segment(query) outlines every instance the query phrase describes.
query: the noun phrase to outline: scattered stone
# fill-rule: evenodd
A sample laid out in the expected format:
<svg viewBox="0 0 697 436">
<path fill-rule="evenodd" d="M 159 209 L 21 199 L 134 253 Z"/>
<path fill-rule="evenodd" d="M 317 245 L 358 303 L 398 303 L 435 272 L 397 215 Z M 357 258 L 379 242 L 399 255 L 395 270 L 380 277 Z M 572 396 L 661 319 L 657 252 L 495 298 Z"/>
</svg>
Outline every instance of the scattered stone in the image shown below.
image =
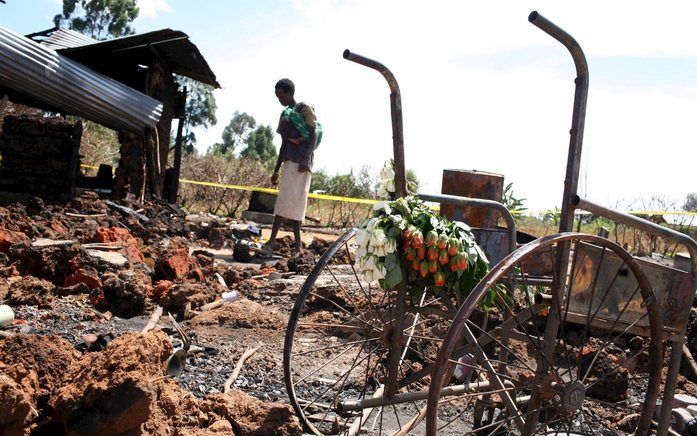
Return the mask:
<svg viewBox="0 0 697 436">
<path fill-rule="evenodd" d="M 165 311 L 173 312 L 177 312 L 183 308 L 189 302 L 193 310 L 214 300 L 217 295 L 217 290 L 204 284 L 190 283 L 185 283 L 172 286 L 168 290 L 160 299 L 160 304 Z"/>
<path fill-rule="evenodd" d="M 54 297 L 56 287 L 51 282 L 31 276 L 14 276 L 0 281 L 0 299 L 6 303 L 13 306 L 20 305 L 25 305 L 46 306 Z"/>
<path fill-rule="evenodd" d="M 639 336 L 635 336 L 629 340 L 628 345 L 631 350 L 639 350 L 643 348 L 644 344 L 644 339 Z"/>
<path fill-rule="evenodd" d="M 29 243 L 29 238 L 24 233 L 0 228 L 0 252 L 7 253 L 10 247 L 15 244 L 22 243 Z"/>
<path fill-rule="evenodd" d="M 136 274 L 132 272 L 122 272 L 118 276 L 113 274 L 105 274 L 102 278 L 102 288 L 93 290 L 90 296 L 90 300 L 96 308 L 103 311 L 108 310 L 115 315 L 127 318 L 143 314 L 145 306 L 145 299 L 147 291 L 146 287 L 142 282 L 138 280 Z"/>
</svg>

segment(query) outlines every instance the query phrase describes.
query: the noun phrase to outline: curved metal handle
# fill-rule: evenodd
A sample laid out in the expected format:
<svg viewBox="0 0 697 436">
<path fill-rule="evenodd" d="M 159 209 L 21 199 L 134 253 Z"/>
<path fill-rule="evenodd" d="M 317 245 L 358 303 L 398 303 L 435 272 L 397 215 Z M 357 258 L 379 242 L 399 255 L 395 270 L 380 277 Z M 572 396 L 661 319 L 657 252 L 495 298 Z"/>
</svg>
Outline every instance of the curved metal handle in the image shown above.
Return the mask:
<svg viewBox="0 0 697 436">
<path fill-rule="evenodd" d="M 393 147 L 395 178 L 395 193 L 397 197 L 402 197 L 406 196 L 406 176 L 404 160 L 403 128 L 402 117 L 401 96 L 397 80 L 390 70 L 381 63 L 363 56 L 353 53 L 346 49 L 343 53 L 343 57 L 348 60 L 378 71 L 384 76 L 390 88 L 391 117 L 393 138 Z"/>
<path fill-rule="evenodd" d="M 573 231 L 574 207 L 572 200 L 577 194 L 577 190 L 580 167 L 588 90 L 588 65 L 584 54 L 578 42 L 565 31 L 541 15 L 537 11 L 533 11 L 528 18 L 530 22 L 563 44 L 570 52 L 576 68 L 577 76 L 575 80 L 575 90 L 569 148 L 561 212 L 559 232 Z"/>
</svg>

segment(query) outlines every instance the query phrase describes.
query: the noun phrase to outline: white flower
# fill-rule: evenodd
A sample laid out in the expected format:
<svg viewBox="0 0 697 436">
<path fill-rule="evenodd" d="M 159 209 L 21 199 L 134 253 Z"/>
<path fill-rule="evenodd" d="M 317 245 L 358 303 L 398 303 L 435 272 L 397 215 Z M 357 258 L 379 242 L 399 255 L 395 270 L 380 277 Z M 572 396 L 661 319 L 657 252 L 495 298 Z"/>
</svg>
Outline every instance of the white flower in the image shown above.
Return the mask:
<svg viewBox="0 0 697 436">
<path fill-rule="evenodd" d="M 385 246 L 383 245 L 380 246 L 372 247 L 373 248 L 373 252 L 372 253 L 376 256 L 380 257 L 384 257 L 386 255 Z"/>
<path fill-rule="evenodd" d="M 372 232 L 374 229 L 376 225 L 379 220 L 377 217 L 372 217 L 368 222 L 366 228 L 369 232 Z"/>
<path fill-rule="evenodd" d="M 360 245 L 356 250 L 355 255 L 356 259 L 360 259 L 366 256 L 367 254 L 367 247 L 364 245 Z"/>
<path fill-rule="evenodd" d="M 379 228 L 378 228 L 374 230 L 373 229 L 370 240 L 370 245 L 373 247 L 381 247 L 385 244 L 386 240 L 386 236 L 383 230 Z"/>
<path fill-rule="evenodd" d="M 382 201 L 373 205 L 373 210 L 376 211 L 384 210 L 384 211 L 386 215 L 390 215 L 391 213 L 391 208 L 386 202 Z"/>
<path fill-rule="evenodd" d="M 387 180 L 394 179 L 395 175 L 394 171 L 391 167 L 387 166 L 384 166 L 381 170 L 379 176 L 381 180 Z"/>
<path fill-rule="evenodd" d="M 371 270 L 364 270 L 363 272 L 366 282 L 371 283 L 374 281 L 373 275 L 373 271 Z"/>
<path fill-rule="evenodd" d="M 385 185 L 383 184 L 381 184 L 378 189 L 377 196 L 379 198 L 385 199 L 389 199 L 390 197 Z"/>
<path fill-rule="evenodd" d="M 386 184 L 386 190 L 389 192 L 395 192 L 395 184 L 394 180 L 388 180 Z"/>
<path fill-rule="evenodd" d="M 376 257 L 371 255 L 368 255 L 363 258 L 363 263 L 361 267 L 363 270 L 367 270 L 371 271 L 375 269 L 376 265 L 377 258 Z"/>
<path fill-rule="evenodd" d="M 373 279 L 376 280 L 384 279 L 387 273 L 386 268 L 383 263 L 379 262 L 381 263 L 376 264 L 376 268 L 373 271 Z"/>
<path fill-rule="evenodd" d="M 397 243 L 396 239 L 390 238 L 388 238 L 383 247 L 385 252 L 385 254 L 390 254 L 396 251 L 397 247 Z"/>
<path fill-rule="evenodd" d="M 360 229 L 359 228 L 356 232 L 356 242 L 359 247 L 366 247 L 370 238 L 370 232 L 366 230 Z"/>
</svg>

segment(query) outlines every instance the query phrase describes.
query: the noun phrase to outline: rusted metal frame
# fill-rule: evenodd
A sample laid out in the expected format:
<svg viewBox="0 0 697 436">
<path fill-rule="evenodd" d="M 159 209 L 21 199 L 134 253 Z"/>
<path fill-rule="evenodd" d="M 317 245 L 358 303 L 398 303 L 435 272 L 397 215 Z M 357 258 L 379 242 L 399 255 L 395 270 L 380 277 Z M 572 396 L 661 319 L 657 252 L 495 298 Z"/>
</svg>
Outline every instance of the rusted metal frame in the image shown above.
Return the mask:
<svg viewBox="0 0 697 436">
<path fill-rule="evenodd" d="M 568 49 L 573 59 L 576 70 L 575 89 L 569 147 L 560 222 L 559 233 L 572 230 L 574 210 L 571 200 L 577 193 L 577 189 L 581 158 L 589 80 L 587 60 L 579 44 L 573 37 L 534 10 L 527 18 L 530 22 L 561 43 Z"/>
<path fill-rule="evenodd" d="M 379 62 L 351 52 L 347 49 L 343 53 L 343 58 L 375 70 L 381 73 L 386 80 L 391 91 L 390 99 L 395 179 L 395 194 L 397 198 L 406 197 L 406 176 L 404 158 L 404 148 L 401 95 L 396 78 L 388 68 Z M 398 389 L 398 367 L 401 360 L 403 321 L 406 305 L 406 285 L 402 282 L 398 287 L 396 307 L 397 312 L 393 326 L 394 330 L 392 334 L 389 356 L 387 366 L 388 376 L 385 385 L 385 396 L 392 397 Z"/>
<path fill-rule="evenodd" d="M 585 56 L 579 44 L 573 37 L 534 10 L 527 18 L 530 22 L 558 41 L 568 49 L 573 59 L 576 69 L 575 88 L 569 146 L 559 229 L 560 233 L 573 231 L 574 207 L 571 203 L 571 199 L 576 196 L 581 158 L 588 88 L 588 68 Z M 562 299 L 565 292 L 570 247 L 569 243 L 561 243 L 561 249 L 557 252 L 556 276 L 561 282 L 556 284 L 561 292 L 556 292 L 550 311 L 550 316 L 545 332 L 545 354 L 552 355 L 554 351 L 554 346 L 551 339 L 556 337 L 560 322 L 558 315 L 563 303 Z M 526 427 L 524 434 L 529 434 L 533 432 L 537 423 L 537 415 L 533 413 L 532 418 L 527 420 Z M 531 399 L 532 407 L 536 407 L 536 394 L 534 391 Z"/>
<path fill-rule="evenodd" d="M 576 195 L 572 200 L 574 205 L 578 208 L 609 219 L 663 238 L 682 245 L 687 248 L 690 255 L 691 265 L 691 274 L 693 290 L 693 296 L 697 290 L 697 244 L 693 239 L 686 235 L 635 216 L 614 210 L 589 201 Z M 663 337 L 671 341 L 671 356 L 667 373 L 663 398 L 664 404 L 670 404 L 673 397 L 680 365 L 682 347 L 685 333 L 684 328 L 676 340 L 673 334 L 671 339 Z M 661 414 L 658 431 L 660 435 L 666 431 L 671 421 L 670 408 L 665 408 Z M 686 306 L 684 316 L 686 326 L 689 315 L 689 306 Z"/>
<path fill-rule="evenodd" d="M 530 253 L 546 247 L 578 239 L 590 243 L 605 245 L 623 259 L 631 269 L 641 287 L 642 295 L 647 302 L 647 309 L 650 313 L 651 323 L 650 327 L 653 337 L 660 338 L 662 330 L 661 318 L 647 278 L 634 258 L 617 244 L 604 238 L 597 236 L 567 232 L 562 234 L 552 235 L 540 238 L 515 251 L 503 260 L 479 282 L 468 298 L 458 311 L 451 327 L 445 337 L 443 344 L 436 360 L 430 388 L 433 395 L 429 396 L 428 406 L 433 410 L 437 410 L 438 396 L 441 389 L 440 381 L 444 375 L 445 367 L 454 348 L 454 342 L 466 326 L 469 315 L 474 309 L 489 287 L 503 275 L 508 273 L 521 259 Z M 650 369 L 655 370 L 660 368 L 662 360 L 662 349 L 655 343 L 650 358 Z M 647 401 L 655 401 L 658 393 L 657 386 L 650 386 L 646 395 Z M 427 434 L 435 434 L 436 422 L 429 419 L 427 426 Z M 643 428 L 646 424 L 642 418 L 639 428 Z M 650 420 L 651 412 L 642 417 Z"/>
<path fill-rule="evenodd" d="M 429 393 L 428 390 L 415 391 L 398 394 L 391 399 L 384 397 L 373 397 L 350 401 L 340 401 L 337 405 L 338 412 L 342 413 L 389 405 L 399 404 L 427 399 Z M 478 392 L 485 389 L 489 389 L 492 384 L 488 381 L 467 383 L 443 388 L 441 392 L 441 397 L 446 396 L 459 396 L 473 392 Z M 506 381 L 505 385 L 511 385 L 511 381 Z"/>
<path fill-rule="evenodd" d="M 348 60 L 378 71 L 383 75 L 387 82 L 391 92 L 390 97 L 393 140 L 394 167 L 395 173 L 395 193 L 398 198 L 406 196 L 406 176 L 404 158 L 404 147 L 401 96 L 399 86 L 395 77 L 391 71 L 381 63 L 363 56 L 351 52 L 347 48 L 343 53 L 343 57 Z"/>
<path fill-rule="evenodd" d="M 477 207 L 493 209 L 501 213 L 506 223 L 507 229 L 510 235 L 509 240 L 509 253 L 515 251 L 516 247 L 516 225 L 513 216 L 506 206 L 501 203 L 491 200 L 472 198 L 441 194 L 423 194 L 421 193 L 416 195 L 422 200 L 450 204 L 457 206 L 472 207 Z"/>
</svg>

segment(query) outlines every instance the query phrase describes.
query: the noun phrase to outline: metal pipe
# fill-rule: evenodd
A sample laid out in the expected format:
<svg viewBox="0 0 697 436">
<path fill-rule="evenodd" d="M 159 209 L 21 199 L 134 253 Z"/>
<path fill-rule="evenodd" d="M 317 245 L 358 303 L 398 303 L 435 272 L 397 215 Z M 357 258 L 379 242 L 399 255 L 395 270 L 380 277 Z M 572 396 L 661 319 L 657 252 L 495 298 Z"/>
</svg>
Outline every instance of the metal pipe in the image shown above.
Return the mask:
<svg viewBox="0 0 697 436">
<path fill-rule="evenodd" d="M 684 234 L 671 229 L 629 214 L 611 209 L 592 202 L 577 196 L 572 199 L 572 204 L 578 208 L 592 213 L 595 215 L 601 216 L 641 230 L 670 240 L 683 245 L 687 248 L 692 258 L 697 258 L 697 243 L 690 237 Z"/>
<path fill-rule="evenodd" d="M 416 195 L 424 201 L 428 201 L 452 204 L 456 206 L 479 207 L 493 209 L 501 213 L 506 223 L 509 234 L 509 254 L 516 250 L 516 225 L 513 217 L 510 211 L 501 203 L 491 200 L 473 198 L 442 194 L 420 194 Z"/>
<path fill-rule="evenodd" d="M 341 401 L 337 403 L 337 410 L 342 413 L 389 405 L 393 405 L 428 399 L 429 391 L 427 390 L 416 391 L 397 394 L 390 398 L 384 396 L 364 398 L 363 399 L 350 401 Z M 471 392 L 479 391 L 490 388 L 491 384 L 489 381 L 477 381 L 479 382 L 467 383 L 443 388 L 440 393 L 441 397 L 448 396 L 459 396 Z M 510 387 L 513 384 L 509 381 L 505 381 L 506 386 Z"/>
<path fill-rule="evenodd" d="M 391 92 L 390 96 L 393 145 L 395 180 L 395 193 L 398 198 L 406 196 L 406 176 L 404 158 L 404 146 L 401 95 L 399 87 L 396 78 L 388 68 L 382 64 L 366 57 L 353 53 L 346 49 L 343 53 L 343 57 L 348 60 L 378 71 L 383 75 L 387 82 Z"/>
<path fill-rule="evenodd" d="M 587 61 L 581 47 L 573 37 L 534 10 L 527 18 L 530 22 L 557 40 L 568 49 L 573 59 L 576 69 L 575 89 L 569 147 L 560 222 L 559 232 L 573 231 L 574 208 L 570 203 L 573 196 L 577 195 L 577 189 L 581 158 L 589 78 Z"/>
</svg>

